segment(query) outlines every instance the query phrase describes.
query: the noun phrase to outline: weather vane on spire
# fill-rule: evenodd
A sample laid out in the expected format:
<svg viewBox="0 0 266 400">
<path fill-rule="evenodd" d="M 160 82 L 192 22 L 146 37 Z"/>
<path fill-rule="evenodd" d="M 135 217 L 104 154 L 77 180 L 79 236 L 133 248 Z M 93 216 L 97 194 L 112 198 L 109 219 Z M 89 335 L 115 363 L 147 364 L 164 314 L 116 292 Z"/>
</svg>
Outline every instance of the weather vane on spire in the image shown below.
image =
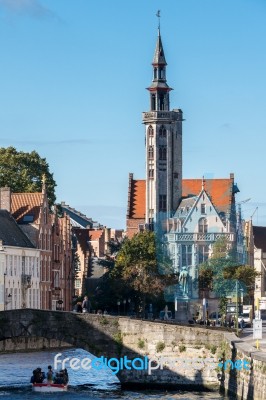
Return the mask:
<svg viewBox="0 0 266 400">
<path fill-rule="evenodd" d="M 160 12 L 162 11 L 158 10 L 156 14 L 156 15 L 158 18 L 158 29 L 160 29 L 160 19 L 161 17 Z"/>
</svg>

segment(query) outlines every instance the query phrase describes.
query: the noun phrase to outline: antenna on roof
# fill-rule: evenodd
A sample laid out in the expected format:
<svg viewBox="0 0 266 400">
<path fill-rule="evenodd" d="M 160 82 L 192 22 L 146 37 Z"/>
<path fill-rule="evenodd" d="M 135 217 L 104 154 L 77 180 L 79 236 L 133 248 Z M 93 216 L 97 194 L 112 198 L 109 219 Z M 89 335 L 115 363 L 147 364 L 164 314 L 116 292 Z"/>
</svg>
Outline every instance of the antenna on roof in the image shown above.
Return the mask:
<svg viewBox="0 0 266 400">
<path fill-rule="evenodd" d="M 156 15 L 158 18 L 158 28 L 160 31 L 160 19 L 161 17 L 160 12 L 162 11 L 158 10 L 156 14 Z"/>
<path fill-rule="evenodd" d="M 202 190 L 205 190 L 205 180 L 203 175 L 202 180 Z"/>
<path fill-rule="evenodd" d="M 251 222 L 254 215 L 258 209 L 258 206 L 257 206 L 254 211 L 250 218 Z"/>
</svg>

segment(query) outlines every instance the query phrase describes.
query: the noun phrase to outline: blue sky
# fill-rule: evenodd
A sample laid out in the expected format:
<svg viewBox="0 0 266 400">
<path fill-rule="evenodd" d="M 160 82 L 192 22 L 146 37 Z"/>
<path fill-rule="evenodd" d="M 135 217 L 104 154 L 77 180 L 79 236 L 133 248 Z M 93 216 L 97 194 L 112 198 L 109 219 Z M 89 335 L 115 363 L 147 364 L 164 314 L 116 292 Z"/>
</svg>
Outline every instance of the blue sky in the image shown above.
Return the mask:
<svg viewBox="0 0 266 400">
<path fill-rule="evenodd" d="M 62 200 L 104 224 L 118 228 L 124 227 L 127 202 L 128 173 L 133 171 L 136 178 L 144 178 L 145 159 L 144 146 L 144 128 L 141 122 L 141 112 L 149 110 L 148 92 L 144 89 L 150 84 L 152 77 L 151 63 L 154 51 L 157 33 L 156 10 L 161 9 L 161 33 L 168 66 L 168 84 L 175 89 L 171 94 L 171 108 L 182 108 L 185 120 L 183 127 L 183 177 L 188 178 L 212 177 L 225 179 L 233 171 L 240 191 L 236 201 L 252 199 L 243 205 L 244 216 L 248 218 L 253 214 L 253 224 L 266 226 L 266 191 L 264 166 L 266 138 L 266 53 L 265 49 L 266 27 L 266 0 L 96 0 L 0 0 L 0 146 L 13 146 L 24 151 L 37 150 L 42 157 L 46 157 L 57 183 L 57 201 Z"/>
</svg>

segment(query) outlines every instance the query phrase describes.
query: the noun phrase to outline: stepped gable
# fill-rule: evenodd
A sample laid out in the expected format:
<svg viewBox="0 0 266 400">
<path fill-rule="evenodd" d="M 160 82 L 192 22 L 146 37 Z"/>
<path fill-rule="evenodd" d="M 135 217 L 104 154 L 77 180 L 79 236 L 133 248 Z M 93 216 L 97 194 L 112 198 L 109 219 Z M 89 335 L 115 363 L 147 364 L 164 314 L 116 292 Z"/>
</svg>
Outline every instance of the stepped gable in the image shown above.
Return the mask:
<svg viewBox="0 0 266 400">
<path fill-rule="evenodd" d="M 3 245 L 10 246 L 29 248 L 36 248 L 29 239 L 20 228 L 17 224 L 15 220 L 8 211 L 4 210 L 0 210 L 0 238 L 3 242 Z"/>
<path fill-rule="evenodd" d="M 145 218 L 145 213 L 146 191 L 146 181 L 144 180 L 136 180 L 132 179 L 131 184 L 131 188 L 129 196 L 128 218 L 141 219 Z"/>
<path fill-rule="evenodd" d="M 40 215 L 40 211 L 43 200 L 43 193 L 11 193 L 11 213 L 18 223 L 37 223 Z"/>
</svg>

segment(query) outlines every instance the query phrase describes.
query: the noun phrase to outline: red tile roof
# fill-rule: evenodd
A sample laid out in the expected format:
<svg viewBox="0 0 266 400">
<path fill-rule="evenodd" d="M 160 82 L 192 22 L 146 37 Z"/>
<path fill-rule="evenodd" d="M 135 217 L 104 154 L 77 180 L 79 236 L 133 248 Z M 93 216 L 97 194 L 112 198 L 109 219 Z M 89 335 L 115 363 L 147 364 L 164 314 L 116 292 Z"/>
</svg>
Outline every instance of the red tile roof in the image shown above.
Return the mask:
<svg viewBox="0 0 266 400">
<path fill-rule="evenodd" d="M 11 193 L 11 212 L 13 216 L 18 223 L 23 222 L 23 217 L 26 215 L 33 216 L 33 220 L 29 221 L 32 223 L 36 223 L 39 217 L 40 211 L 40 207 L 42 203 L 42 193 Z"/>
<path fill-rule="evenodd" d="M 104 231 L 102 230 L 93 230 L 81 228 L 76 228 L 76 227 L 73 229 L 76 235 L 77 240 L 79 243 L 84 254 L 86 254 L 86 252 L 90 250 L 89 243 L 91 241 L 95 241 L 100 239 L 103 234 Z"/>
<path fill-rule="evenodd" d="M 205 189 L 211 198 L 214 205 L 220 211 L 226 212 L 230 207 L 233 197 L 233 186 L 234 182 L 232 177 L 227 179 L 205 179 Z M 135 219 L 140 218 L 145 218 L 146 189 L 146 180 L 137 180 L 131 179 L 131 187 L 129 195 L 129 202 L 127 218 L 131 218 Z M 191 195 L 198 196 L 202 188 L 202 179 L 182 179 L 183 197 L 187 197 Z"/>
<path fill-rule="evenodd" d="M 95 241 L 99 239 L 100 239 L 101 235 L 102 237 L 103 231 L 104 230 L 88 230 L 89 240 L 91 241 Z"/>
<path fill-rule="evenodd" d="M 219 211 L 226 212 L 230 206 L 232 201 L 233 183 L 233 179 L 205 179 L 205 184 L 204 186 L 206 191 L 209 195 L 213 203 Z M 190 195 L 194 195 L 197 196 L 200 192 L 202 188 L 202 179 L 182 179 L 182 196 L 186 197 Z"/>
</svg>

